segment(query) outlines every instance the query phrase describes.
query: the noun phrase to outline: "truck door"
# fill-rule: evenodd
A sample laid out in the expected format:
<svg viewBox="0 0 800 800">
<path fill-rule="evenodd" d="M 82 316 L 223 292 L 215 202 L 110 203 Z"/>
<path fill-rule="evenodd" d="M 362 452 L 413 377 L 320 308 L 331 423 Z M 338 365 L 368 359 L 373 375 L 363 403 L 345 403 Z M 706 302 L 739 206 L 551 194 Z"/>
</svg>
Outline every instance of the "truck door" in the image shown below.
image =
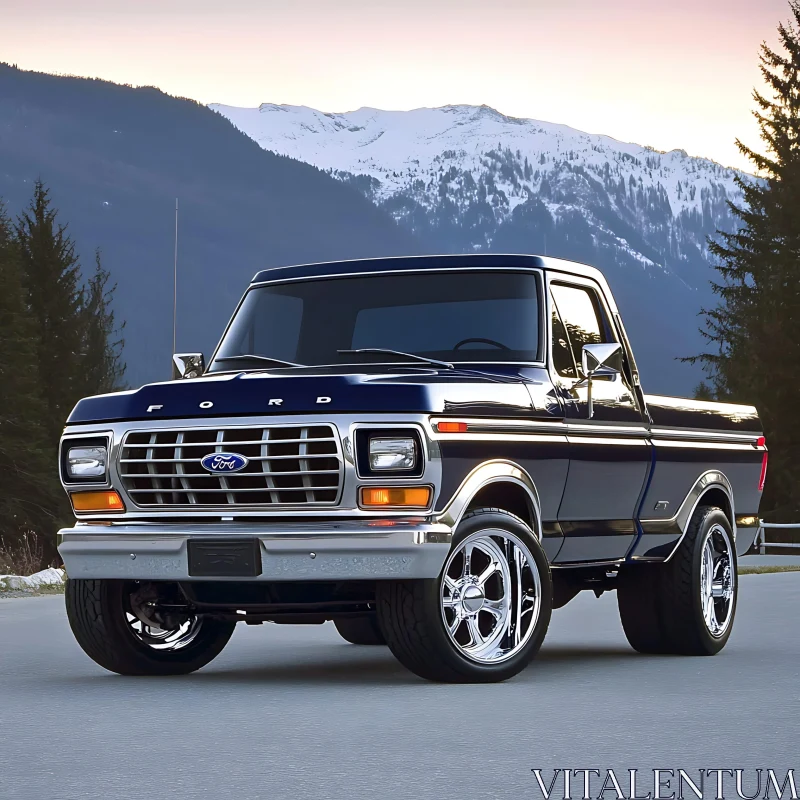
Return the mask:
<svg viewBox="0 0 800 800">
<path fill-rule="evenodd" d="M 592 387 L 593 417 L 588 418 L 587 387 L 581 384 L 579 369 L 583 344 L 618 342 L 611 315 L 598 285 L 589 279 L 549 273 L 550 357 L 551 376 L 564 403 L 567 426 L 569 465 L 567 479 L 557 518 L 565 541 L 556 559 L 557 563 L 619 560 L 625 557 L 636 536 L 635 520 L 641 493 L 651 464 L 651 447 L 642 408 L 633 385 L 633 373 L 628 363 L 623 374 L 594 379 Z"/>
</svg>

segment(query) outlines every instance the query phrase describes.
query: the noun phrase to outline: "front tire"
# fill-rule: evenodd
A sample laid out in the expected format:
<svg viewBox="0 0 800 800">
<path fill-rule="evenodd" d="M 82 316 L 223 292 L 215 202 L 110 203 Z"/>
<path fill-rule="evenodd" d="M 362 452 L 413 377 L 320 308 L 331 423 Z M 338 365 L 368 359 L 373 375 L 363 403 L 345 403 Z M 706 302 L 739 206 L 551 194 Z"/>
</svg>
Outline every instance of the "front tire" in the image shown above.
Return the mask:
<svg viewBox="0 0 800 800">
<path fill-rule="evenodd" d="M 720 508 L 702 505 L 696 510 L 686 534 L 671 559 L 663 565 L 627 565 L 619 577 L 618 600 L 621 619 L 626 636 L 632 647 L 641 653 L 666 653 L 688 655 L 713 655 L 722 650 L 731 634 L 736 609 L 738 586 L 736 553 L 729 520 Z"/>
<path fill-rule="evenodd" d="M 546 556 L 530 528 L 518 517 L 500 509 L 480 509 L 467 514 L 457 528 L 449 555 L 438 578 L 426 580 L 379 582 L 377 587 L 378 621 L 392 653 L 412 672 L 429 680 L 458 683 L 503 681 L 517 674 L 529 664 L 541 646 L 549 624 L 552 608 L 552 581 Z"/>
<path fill-rule="evenodd" d="M 82 580 L 68 579 L 65 589 L 65 598 L 68 621 L 79 645 L 90 658 L 107 670 L 123 675 L 167 675 L 188 674 L 206 665 L 220 653 L 232 635 L 236 623 L 189 616 L 175 620 L 173 625 L 162 627 L 147 623 L 140 609 L 131 598 L 141 598 L 141 587 L 137 582 L 113 580 Z"/>
</svg>

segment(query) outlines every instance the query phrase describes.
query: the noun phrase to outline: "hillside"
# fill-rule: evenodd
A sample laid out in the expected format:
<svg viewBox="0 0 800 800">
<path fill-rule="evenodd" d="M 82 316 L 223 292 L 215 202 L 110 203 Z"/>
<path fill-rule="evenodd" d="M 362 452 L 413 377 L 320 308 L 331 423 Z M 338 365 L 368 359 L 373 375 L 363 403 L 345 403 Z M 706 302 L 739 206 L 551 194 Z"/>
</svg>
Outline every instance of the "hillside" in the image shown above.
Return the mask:
<svg viewBox="0 0 800 800">
<path fill-rule="evenodd" d="M 119 317 L 127 320 L 125 353 L 131 385 L 168 376 L 172 341 L 172 276 L 175 197 L 180 198 L 178 348 L 211 350 L 245 286 L 255 272 L 269 266 L 351 257 L 419 253 L 414 237 L 357 191 L 311 166 L 263 150 L 223 118 L 193 101 L 171 97 L 153 88 L 133 88 L 100 81 L 25 72 L 0 63 L 0 194 L 14 215 L 28 202 L 35 178 L 41 177 L 51 189 L 52 199 L 75 240 L 84 265 L 92 267 L 94 247 L 101 247 L 104 263 L 118 283 L 115 307 Z"/>
<path fill-rule="evenodd" d="M 649 389 L 664 392 L 690 392 L 701 376 L 698 370 L 676 361 L 677 357 L 694 354 L 704 346 L 697 329 L 699 308 L 714 303 L 708 280 L 713 277 L 706 241 L 717 229 L 730 230 L 734 223 L 727 203 L 741 201 L 733 170 L 677 150 L 668 153 L 551 123 L 508 117 L 488 107 L 455 106 L 400 112 L 365 108 L 345 114 L 326 114 L 310 108 L 264 104 L 255 110 L 211 105 L 265 149 L 303 160 L 356 187 L 423 242 L 428 250 L 445 252 L 476 251 L 545 253 L 593 263 L 605 271 L 616 293 L 631 332 Z"/>
</svg>

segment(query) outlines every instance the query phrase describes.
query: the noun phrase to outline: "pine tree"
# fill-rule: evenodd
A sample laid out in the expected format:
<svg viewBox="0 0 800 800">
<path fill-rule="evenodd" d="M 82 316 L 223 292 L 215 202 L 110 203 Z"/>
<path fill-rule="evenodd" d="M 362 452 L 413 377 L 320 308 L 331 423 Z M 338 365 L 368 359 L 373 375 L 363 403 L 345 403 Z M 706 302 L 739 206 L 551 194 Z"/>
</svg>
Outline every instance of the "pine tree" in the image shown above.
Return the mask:
<svg viewBox="0 0 800 800">
<path fill-rule="evenodd" d="M 695 388 L 694 393 L 694 399 L 707 401 L 711 401 L 715 399 L 715 394 L 713 389 L 709 384 L 702 380 Z"/>
<path fill-rule="evenodd" d="M 36 181 L 30 206 L 19 218 L 16 230 L 28 307 L 36 329 L 37 349 L 36 361 L 47 411 L 45 425 L 50 445 L 54 454 L 65 420 L 81 393 L 80 365 L 83 340 L 80 275 L 80 267 L 71 238 L 67 235 L 66 227 L 57 223 L 57 211 L 52 208 L 48 190 L 41 181 Z"/>
<path fill-rule="evenodd" d="M 2 465 L 2 490 L 0 494 L 0 537 L 4 548 L 14 551 L 27 533 L 39 534 L 45 559 L 50 560 L 55 554 L 55 537 L 45 535 L 56 530 L 58 517 L 65 511 L 66 500 L 58 483 L 54 457 L 44 424 L 46 416 L 37 361 L 36 326 L 27 308 L 20 256 L 9 219 L 0 203 L 0 342 L 0 461 Z"/>
<path fill-rule="evenodd" d="M 736 178 L 744 194 L 744 205 L 730 207 L 742 225 L 733 233 L 718 232 L 718 240 L 710 244 L 711 251 L 719 260 L 720 281 L 711 285 L 721 300 L 717 308 L 705 311 L 705 334 L 712 350 L 689 361 L 701 361 L 717 398 L 756 404 L 759 411 L 770 449 L 770 467 L 762 510 L 777 518 L 797 518 L 800 511 L 800 471 L 796 455 L 800 442 L 800 420 L 797 415 L 797 391 L 800 369 L 800 0 L 790 0 L 791 22 L 778 26 L 780 53 L 763 44 L 759 61 L 771 98 L 754 91 L 757 119 L 766 153 L 758 153 L 737 140 L 738 149 L 751 160 L 760 179 Z"/>
<path fill-rule="evenodd" d="M 122 382 L 126 367 L 122 360 L 121 354 L 124 342 L 121 336 L 124 325 L 116 326 L 115 317 L 111 304 L 116 285 L 109 285 L 110 274 L 102 265 L 99 249 L 95 254 L 95 272 L 88 282 L 83 294 L 82 302 L 83 332 L 84 337 L 80 370 L 82 385 L 80 393 L 84 396 L 109 392 L 122 388 Z"/>
</svg>

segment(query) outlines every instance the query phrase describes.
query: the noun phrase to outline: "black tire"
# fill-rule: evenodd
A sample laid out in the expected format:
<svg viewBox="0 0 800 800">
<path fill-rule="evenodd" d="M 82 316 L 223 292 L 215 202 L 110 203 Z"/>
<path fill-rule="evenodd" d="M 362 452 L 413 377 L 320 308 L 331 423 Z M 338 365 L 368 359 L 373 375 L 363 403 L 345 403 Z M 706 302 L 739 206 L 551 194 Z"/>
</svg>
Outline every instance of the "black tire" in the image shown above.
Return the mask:
<svg viewBox="0 0 800 800">
<path fill-rule="evenodd" d="M 622 568 L 618 578 L 617 597 L 620 616 L 624 632 L 630 645 L 637 651 L 644 654 L 663 654 L 671 650 L 662 624 L 660 602 L 660 580 L 663 564 L 633 564 Z"/>
<path fill-rule="evenodd" d="M 386 641 L 378 625 L 377 614 L 373 613 L 362 617 L 345 617 L 334 620 L 334 624 L 338 632 L 347 642 L 357 645 L 385 645 Z"/>
<path fill-rule="evenodd" d="M 662 565 L 628 565 L 619 577 L 618 601 L 622 623 L 627 638 L 632 647 L 642 653 L 665 653 L 687 655 L 715 655 L 725 646 L 732 630 L 738 594 L 736 555 L 729 519 L 721 509 L 711 506 L 700 506 L 696 510 L 686 534 L 671 559 Z M 716 535 L 726 537 L 730 548 L 730 579 L 733 592 L 725 629 L 715 636 L 704 621 L 701 579 L 704 546 L 712 530 L 717 531 Z"/>
<path fill-rule="evenodd" d="M 188 674 L 205 666 L 221 652 L 231 637 L 236 623 L 203 618 L 195 637 L 185 646 L 172 650 L 156 650 L 138 639 L 126 621 L 125 593 L 130 589 L 130 582 L 113 580 L 82 580 L 68 579 L 65 589 L 65 598 L 68 621 L 77 641 L 86 654 L 99 665 L 112 672 L 131 676 Z"/>
<path fill-rule="evenodd" d="M 736 554 L 730 523 L 726 515 L 719 507 L 703 506 L 697 509 L 686 535 L 674 556 L 666 565 L 663 587 L 662 611 L 663 625 L 673 653 L 702 656 L 714 655 L 724 648 L 732 631 L 738 595 L 738 584 Z M 704 620 L 700 588 L 700 580 L 704 545 L 710 530 L 717 526 L 723 529 L 730 545 L 731 575 L 733 593 L 730 614 L 725 630 L 719 635 L 712 635 Z"/>
<path fill-rule="evenodd" d="M 486 529 L 499 529 L 510 533 L 524 544 L 533 559 L 531 566 L 538 571 L 540 586 L 538 617 L 526 641 L 516 653 L 497 663 L 482 663 L 466 657 L 454 644 L 445 626 L 441 604 L 441 595 L 444 572 L 435 579 L 377 582 L 378 621 L 390 649 L 402 664 L 419 676 L 432 681 L 459 683 L 486 683 L 503 681 L 516 675 L 528 665 L 538 652 L 546 634 L 552 611 L 552 583 L 549 565 L 543 550 L 532 531 L 521 519 L 506 511 L 492 508 L 483 508 L 469 513 L 462 519 L 453 538 L 452 554 L 468 536 Z"/>
</svg>

